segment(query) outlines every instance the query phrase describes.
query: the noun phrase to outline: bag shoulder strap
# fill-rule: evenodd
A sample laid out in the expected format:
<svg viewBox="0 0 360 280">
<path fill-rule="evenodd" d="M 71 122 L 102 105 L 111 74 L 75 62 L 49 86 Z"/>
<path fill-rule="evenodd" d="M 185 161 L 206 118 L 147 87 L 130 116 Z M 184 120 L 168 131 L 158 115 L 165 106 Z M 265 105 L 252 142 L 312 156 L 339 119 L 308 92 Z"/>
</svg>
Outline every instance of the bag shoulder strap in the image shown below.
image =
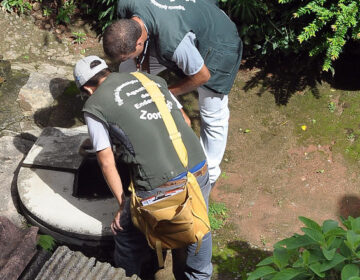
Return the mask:
<svg viewBox="0 0 360 280">
<path fill-rule="evenodd" d="M 140 72 L 132 72 L 131 74 L 137 78 L 141 83 L 147 91 L 153 101 L 156 105 L 159 111 L 167 129 L 171 140 L 181 162 L 186 169 L 188 169 L 188 156 L 186 148 L 182 140 L 180 132 L 178 130 L 174 120 L 165 102 L 165 98 L 156 83 L 151 80 L 145 75 Z"/>
</svg>

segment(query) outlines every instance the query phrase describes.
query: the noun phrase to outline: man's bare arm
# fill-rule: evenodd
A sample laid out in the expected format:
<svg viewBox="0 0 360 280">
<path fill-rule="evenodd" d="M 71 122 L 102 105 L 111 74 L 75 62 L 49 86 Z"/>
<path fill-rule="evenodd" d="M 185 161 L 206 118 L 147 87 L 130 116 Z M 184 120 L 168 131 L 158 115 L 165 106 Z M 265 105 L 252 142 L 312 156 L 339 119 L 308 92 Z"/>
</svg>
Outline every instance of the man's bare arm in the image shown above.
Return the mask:
<svg viewBox="0 0 360 280">
<path fill-rule="evenodd" d="M 175 84 L 170 86 L 169 89 L 175 96 L 181 95 L 185 93 L 187 93 L 195 89 L 204 84 L 209 80 L 211 76 L 209 71 L 207 67 L 203 65 L 199 72 L 193 75 L 187 77 Z"/>
<path fill-rule="evenodd" d="M 111 226 L 112 229 L 115 235 L 116 234 L 115 230 L 122 230 L 120 223 L 120 213 L 124 206 L 124 194 L 120 176 L 117 170 L 115 162 L 114 155 L 112 149 L 109 147 L 105 149 L 97 152 L 97 158 L 101 169 L 105 179 L 113 194 L 116 198 L 119 204 L 119 210 L 115 217 L 114 221 Z"/>
</svg>

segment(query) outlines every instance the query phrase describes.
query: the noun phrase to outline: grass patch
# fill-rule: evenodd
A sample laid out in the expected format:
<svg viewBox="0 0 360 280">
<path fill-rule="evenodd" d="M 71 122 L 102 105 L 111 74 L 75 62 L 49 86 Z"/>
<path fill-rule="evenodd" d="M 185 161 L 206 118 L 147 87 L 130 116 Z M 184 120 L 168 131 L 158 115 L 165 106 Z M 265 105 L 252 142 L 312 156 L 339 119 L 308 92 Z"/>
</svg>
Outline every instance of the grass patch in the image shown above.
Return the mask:
<svg viewBox="0 0 360 280">
<path fill-rule="evenodd" d="M 284 114 L 293 121 L 295 128 L 294 132 L 302 144 L 307 145 L 311 143 L 323 145 L 332 145 L 332 150 L 343 154 L 345 158 L 354 163 L 360 161 L 360 91 L 343 91 L 331 89 L 327 84 L 320 88 L 320 97 L 315 97 L 311 92 L 307 92 L 302 96 L 293 96 L 288 105 L 280 108 Z M 304 130 L 304 125 L 307 128 Z"/>
<path fill-rule="evenodd" d="M 247 280 L 247 274 L 255 269 L 257 263 L 266 257 L 270 255 L 270 252 L 266 252 L 255 248 L 251 248 L 247 242 L 239 241 L 231 241 L 224 244 L 223 241 L 223 236 L 214 238 L 213 243 L 213 257 L 212 259 L 214 271 L 214 275 L 217 276 L 217 279 L 227 280 L 227 279 L 231 280 L 236 279 Z"/>
<path fill-rule="evenodd" d="M 210 202 L 209 205 L 209 215 L 210 225 L 212 230 L 217 230 L 223 227 L 225 223 L 225 221 L 228 216 L 228 210 L 225 205 L 224 203 L 212 202 Z"/>
</svg>

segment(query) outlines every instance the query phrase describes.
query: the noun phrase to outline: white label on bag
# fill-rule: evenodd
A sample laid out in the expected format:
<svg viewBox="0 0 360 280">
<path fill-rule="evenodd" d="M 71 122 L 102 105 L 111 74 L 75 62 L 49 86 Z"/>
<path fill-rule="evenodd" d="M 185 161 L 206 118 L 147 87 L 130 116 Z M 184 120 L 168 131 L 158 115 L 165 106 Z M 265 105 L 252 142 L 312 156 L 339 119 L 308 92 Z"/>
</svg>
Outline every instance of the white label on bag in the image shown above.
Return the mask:
<svg viewBox="0 0 360 280">
<path fill-rule="evenodd" d="M 153 196 L 146 198 L 141 201 L 142 205 L 145 206 L 153 204 L 171 196 L 172 196 L 181 192 L 184 191 L 184 188 L 176 188 L 178 189 L 171 190 L 166 192 L 159 195 Z"/>
</svg>

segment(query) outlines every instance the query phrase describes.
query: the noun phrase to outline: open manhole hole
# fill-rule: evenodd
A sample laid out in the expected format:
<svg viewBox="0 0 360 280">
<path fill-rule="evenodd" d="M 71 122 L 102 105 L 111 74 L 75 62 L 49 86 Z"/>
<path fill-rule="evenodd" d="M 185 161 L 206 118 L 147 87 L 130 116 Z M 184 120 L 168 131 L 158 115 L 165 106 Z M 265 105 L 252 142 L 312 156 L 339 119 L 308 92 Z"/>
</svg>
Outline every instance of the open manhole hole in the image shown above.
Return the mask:
<svg viewBox="0 0 360 280">
<path fill-rule="evenodd" d="M 94 199 L 101 198 L 108 198 L 113 197 L 113 195 L 105 180 L 95 154 L 89 155 L 84 159 L 75 175 L 73 190 L 73 196 L 80 198 Z M 124 187 L 128 186 L 130 181 L 129 176 L 128 170 L 126 166 L 122 164 L 118 164 L 117 168 L 120 174 L 121 180 Z"/>
</svg>

